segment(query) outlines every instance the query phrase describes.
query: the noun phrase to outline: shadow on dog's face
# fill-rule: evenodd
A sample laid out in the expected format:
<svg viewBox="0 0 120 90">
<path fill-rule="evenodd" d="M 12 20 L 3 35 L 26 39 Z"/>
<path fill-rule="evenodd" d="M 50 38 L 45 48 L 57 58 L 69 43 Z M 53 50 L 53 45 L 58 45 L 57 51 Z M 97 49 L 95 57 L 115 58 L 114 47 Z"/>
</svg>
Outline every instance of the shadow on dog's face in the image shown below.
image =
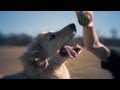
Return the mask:
<svg viewBox="0 0 120 90">
<path fill-rule="evenodd" d="M 74 46 L 76 47 L 72 47 L 66 44 L 69 42 L 70 42 L 70 41 L 76 33 L 76 28 L 74 24 L 71 24 L 65 27 L 61 30 L 56 32 L 51 32 L 39 34 L 33 41 L 30 45 L 27 51 L 21 58 L 23 62 L 25 67 L 28 65 L 33 65 L 35 67 L 39 67 L 44 68 L 48 66 L 49 65 L 53 67 L 55 66 L 56 67 L 62 65 L 66 60 L 66 59 L 70 58 L 74 58 L 77 57 L 78 53 L 81 51 L 81 47 L 78 45 Z"/>
</svg>

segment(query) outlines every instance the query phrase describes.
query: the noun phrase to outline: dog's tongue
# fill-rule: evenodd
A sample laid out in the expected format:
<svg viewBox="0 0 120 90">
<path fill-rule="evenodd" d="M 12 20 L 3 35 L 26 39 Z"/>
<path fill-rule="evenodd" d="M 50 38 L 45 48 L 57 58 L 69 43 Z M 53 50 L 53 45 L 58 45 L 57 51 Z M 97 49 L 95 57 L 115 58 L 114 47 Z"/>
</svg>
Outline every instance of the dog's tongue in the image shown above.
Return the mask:
<svg viewBox="0 0 120 90">
<path fill-rule="evenodd" d="M 67 54 L 70 58 L 74 58 L 77 57 L 77 54 L 72 47 L 68 46 L 64 46 L 64 48 Z"/>
</svg>

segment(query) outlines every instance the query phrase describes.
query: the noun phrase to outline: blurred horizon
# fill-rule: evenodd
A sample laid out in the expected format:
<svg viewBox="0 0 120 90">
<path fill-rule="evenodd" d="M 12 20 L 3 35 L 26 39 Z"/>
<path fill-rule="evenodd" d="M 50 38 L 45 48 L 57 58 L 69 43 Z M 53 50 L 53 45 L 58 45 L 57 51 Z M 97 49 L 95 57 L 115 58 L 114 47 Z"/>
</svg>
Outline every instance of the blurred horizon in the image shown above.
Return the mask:
<svg viewBox="0 0 120 90">
<path fill-rule="evenodd" d="M 82 36 L 82 28 L 78 23 L 75 12 L 73 11 L 0 11 L 0 32 L 7 35 L 12 34 L 20 34 L 24 33 L 30 35 L 34 37 L 38 34 L 42 32 L 51 31 L 57 31 L 63 28 L 67 25 L 71 23 L 74 23 L 76 25 L 77 31 L 77 36 L 83 37 Z M 116 38 L 120 38 L 120 26 L 119 28 L 120 20 L 120 11 L 94 11 L 94 17 L 95 27 L 96 31 L 100 37 L 104 37 L 109 38 L 113 37 Z"/>
</svg>

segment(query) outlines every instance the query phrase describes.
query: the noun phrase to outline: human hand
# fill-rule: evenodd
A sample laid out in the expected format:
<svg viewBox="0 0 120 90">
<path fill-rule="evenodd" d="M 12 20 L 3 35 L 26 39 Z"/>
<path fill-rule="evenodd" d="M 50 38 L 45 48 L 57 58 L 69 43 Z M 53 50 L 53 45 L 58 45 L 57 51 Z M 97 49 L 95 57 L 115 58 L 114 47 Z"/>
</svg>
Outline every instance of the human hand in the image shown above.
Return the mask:
<svg viewBox="0 0 120 90">
<path fill-rule="evenodd" d="M 94 26 L 93 25 L 93 11 L 76 11 L 76 13 L 78 20 L 79 24 L 83 26 L 84 27 Z"/>
</svg>

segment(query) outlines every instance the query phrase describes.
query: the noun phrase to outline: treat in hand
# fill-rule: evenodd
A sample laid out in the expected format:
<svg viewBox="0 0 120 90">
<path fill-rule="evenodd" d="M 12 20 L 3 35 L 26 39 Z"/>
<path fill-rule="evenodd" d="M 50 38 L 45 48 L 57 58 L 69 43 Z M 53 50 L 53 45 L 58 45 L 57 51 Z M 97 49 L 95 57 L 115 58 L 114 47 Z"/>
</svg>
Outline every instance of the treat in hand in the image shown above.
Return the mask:
<svg viewBox="0 0 120 90">
<path fill-rule="evenodd" d="M 78 20 L 79 24 L 80 24 L 85 27 L 86 26 L 87 26 L 91 23 L 92 19 L 91 15 L 87 12 L 81 12 L 78 17 Z"/>
</svg>

